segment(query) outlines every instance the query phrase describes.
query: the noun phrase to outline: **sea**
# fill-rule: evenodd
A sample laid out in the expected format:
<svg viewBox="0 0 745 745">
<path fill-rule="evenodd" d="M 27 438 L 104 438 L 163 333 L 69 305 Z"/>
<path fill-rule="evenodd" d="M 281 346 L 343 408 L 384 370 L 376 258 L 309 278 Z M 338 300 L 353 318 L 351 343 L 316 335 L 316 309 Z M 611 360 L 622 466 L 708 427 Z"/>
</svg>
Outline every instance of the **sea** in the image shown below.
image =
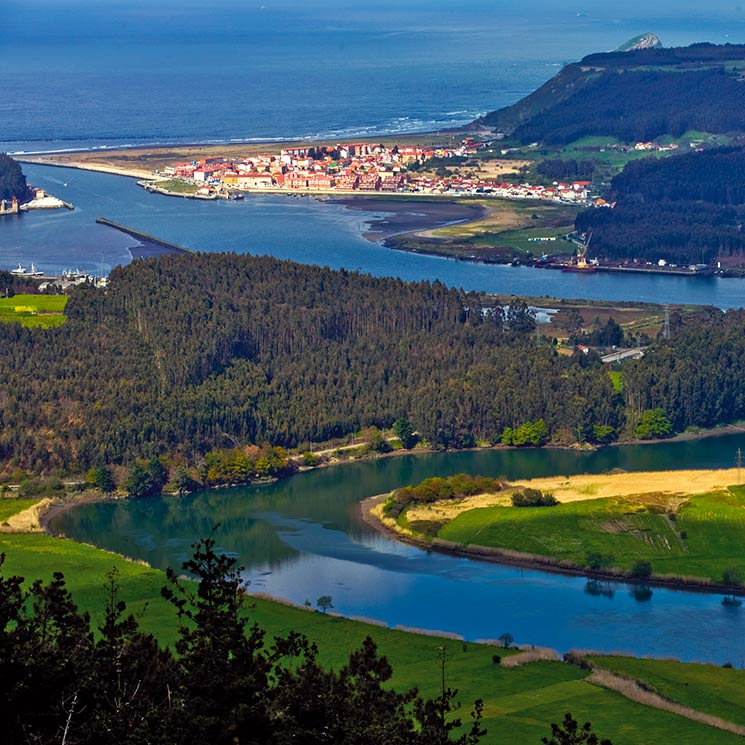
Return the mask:
<svg viewBox="0 0 745 745">
<path fill-rule="evenodd" d="M 278 0 L 3 0 L 0 21 L 0 151 L 29 152 L 164 143 L 227 142 L 320 137 L 346 138 L 444 129 L 461 125 L 486 112 L 513 103 L 555 74 L 562 66 L 589 53 L 613 49 L 638 33 L 655 32 L 669 46 L 702 41 L 745 42 L 745 12 L 736 0 L 701 3 L 688 0 L 616 3 L 490 0 Z"/>
<path fill-rule="evenodd" d="M 547 0 L 473 0 L 464 4 L 441 0 L 152 0 L 4 0 L 0 22 L 0 151 L 19 154 L 162 144 L 267 142 L 300 138 L 373 139 L 382 135 L 440 131 L 465 124 L 481 114 L 515 102 L 553 76 L 564 65 L 592 52 L 612 50 L 639 33 L 655 32 L 668 47 L 700 41 L 745 43 L 745 11 L 734 2 L 695 3 L 688 0 L 610 4 Z M 414 279 L 438 280 L 470 289 L 519 294 L 700 303 L 739 308 L 745 299 L 745 281 L 555 276 L 561 273 L 481 266 L 391 251 L 362 238 L 375 216 L 324 203 L 279 196 L 250 196 L 243 204 L 203 203 L 144 194 L 132 180 L 65 169 L 23 166 L 32 183 L 75 205 L 75 212 L 33 213 L 0 222 L 0 269 L 31 265 L 49 273 L 76 268 L 101 275 L 130 260 L 130 238 L 95 223 L 95 217 L 105 217 L 196 250 L 265 253 L 299 261 Z"/>
</svg>

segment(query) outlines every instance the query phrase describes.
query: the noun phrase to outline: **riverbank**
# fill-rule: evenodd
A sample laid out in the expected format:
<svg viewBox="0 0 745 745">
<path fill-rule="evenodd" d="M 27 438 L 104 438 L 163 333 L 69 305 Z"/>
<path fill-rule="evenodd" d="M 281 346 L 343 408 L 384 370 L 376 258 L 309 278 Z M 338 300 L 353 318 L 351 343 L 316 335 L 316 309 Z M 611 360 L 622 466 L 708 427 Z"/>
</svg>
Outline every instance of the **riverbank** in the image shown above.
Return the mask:
<svg viewBox="0 0 745 745">
<path fill-rule="evenodd" d="M 609 581 L 722 594 L 731 597 L 745 593 L 738 567 L 739 525 L 742 495 L 727 488 L 742 476 L 737 469 L 630 473 L 517 480 L 502 492 L 424 504 L 410 503 L 397 519 L 384 515 L 383 508 L 391 493 L 365 499 L 360 506 L 362 519 L 376 531 L 419 548 L 524 568 Z M 511 507 L 511 493 L 528 488 L 552 494 L 563 507 L 530 509 Z M 535 553 L 519 548 L 525 545 L 556 546 L 556 552 Z M 653 571 L 652 564 L 660 564 L 669 571 Z M 696 569 L 710 576 L 694 576 Z M 560 546 L 571 558 L 561 557 Z M 575 554 L 585 557 L 578 563 Z"/>
<path fill-rule="evenodd" d="M 487 735 L 481 740 L 486 745 L 507 745 L 514 742 L 536 742 L 549 731 L 549 721 L 560 721 L 567 708 L 581 721 L 591 720 L 597 729 L 620 745 L 635 745 L 651 734 L 660 742 L 671 735 L 682 742 L 704 742 L 720 745 L 735 744 L 734 736 L 723 736 L 706 721 L 694 722 L 656 708 L 651 704 L 634 703 L 590 682 L 591 671 L 556 660 L 527 645 L 512 649 L 497 648 L 500 640 L 472 643 L 448 635 L 438 636 L 422 631 L 389 628 L 360 619 L 348 619 L 250 594 L 251 620 L 267 631 L 267 639 L 294 630 L 318 644 L 320 662 L 337 670 L 348 662 L 348 656 L 369 634 L 392 664 L 394 673 L 391 683 L 397 691 L 417 686 L 425 696 L 437 696 L 440 658 L 447 659 L 447 681 L 465 702 L 484 698 Z M 2 574 L 51 581 L 54 572 L 62 572 L 75 603 L 96 620 L 105 604 L 105 576 L 114 566 L 119 573 L 119 599 L 124 600 L 144 631 L 155 635 L 161 645 L 174 647 L 179 625 L 173 608 L 159 593 L 167 582 L 164 573 L 106 550 L 44 535 L 0 535 L 0 550 L 7 555 Z M 704 691 L 707 684 L 722 682 L 730 707 L 724 718 L 739 721 L 741 714 L 739 672 L 718 667 L 629 658 L 593 658 L 593 667 L 613 669 L 633 665 L 634 678 L 657 681 L 663 673 L 665 681 L 688 686 L 675 697 L 683 701 Z M 711 706 L 705 697 L 696 708 L 707 712 Z M 469 710 L 464 706 L 458 714 L 467 720 Z"/>
</svg>

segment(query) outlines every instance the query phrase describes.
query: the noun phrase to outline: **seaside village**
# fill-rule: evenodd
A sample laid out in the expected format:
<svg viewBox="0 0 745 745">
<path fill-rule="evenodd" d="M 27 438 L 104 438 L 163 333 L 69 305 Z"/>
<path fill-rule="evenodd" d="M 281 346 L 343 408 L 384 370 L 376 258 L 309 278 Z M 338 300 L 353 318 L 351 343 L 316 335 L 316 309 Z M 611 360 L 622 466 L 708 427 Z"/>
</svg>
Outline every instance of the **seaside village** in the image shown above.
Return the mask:
<svg viewBox="0 0 745 745">
<path fill-rule="evenodd" d="M 425 148 L 418 146 L 392 146 L 364 143 L 282 149 L 279 154 L 262 154 L 240 159 L 214 157 L 167 167 L 161 175 L 197 184 L 199 196 L 226 195 L 231 192 L 265 190 L 301 192 L 369 192 L 439 194 L 480 194 L 511 199 L 535 199 L 586 204 L 593 202 L 589 195 L 589 182 L 558 183 L 548 186 L 488 181 L 476 177 L 450 176 L 434 177 L 418 173 L 421 164 L 434 159 L 442 160 L 475 156 L 488 145 L 468 139 L 455 148 Z"/>
</svg>

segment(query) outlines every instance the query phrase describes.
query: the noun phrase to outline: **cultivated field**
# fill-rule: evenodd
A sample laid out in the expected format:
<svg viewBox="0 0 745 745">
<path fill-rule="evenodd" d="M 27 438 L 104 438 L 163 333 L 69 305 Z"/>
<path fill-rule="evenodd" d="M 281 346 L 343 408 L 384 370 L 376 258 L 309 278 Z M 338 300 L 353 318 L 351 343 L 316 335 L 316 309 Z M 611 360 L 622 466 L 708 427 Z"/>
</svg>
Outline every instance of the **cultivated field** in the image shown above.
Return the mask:
<svg viewBox="0 0 745 745">
<path fill-rule="evenodd" d="M 60 325 L 66 321 L 64 310 L 67 300 L 67 296 L 25 294 L 19 294 L 9 298 L 0 298 L 0 322 L 17 322 L 26 327 L 41 327 L 46 328 Z"/>
</svg>

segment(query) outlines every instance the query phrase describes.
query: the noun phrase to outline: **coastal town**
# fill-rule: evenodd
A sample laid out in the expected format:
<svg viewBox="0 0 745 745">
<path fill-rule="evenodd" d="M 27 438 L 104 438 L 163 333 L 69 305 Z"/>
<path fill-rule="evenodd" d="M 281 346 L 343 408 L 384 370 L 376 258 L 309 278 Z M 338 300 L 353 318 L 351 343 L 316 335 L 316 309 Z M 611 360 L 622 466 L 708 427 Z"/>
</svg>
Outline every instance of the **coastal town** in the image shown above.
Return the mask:
<svg viewBox="0 0 745 745">
<path fill-rule="evenodd" d="M 158 175 L 162 178 L 180 181 L 193 187 L 191 192 L 178 191 L 179 196 L 202 198 L 228 197 L 242 192 L 275 191 L 294 193 L 371 193 L 437 195 L 475 195 L 507 199 L 531 199 L 581 205 L 604 204 L 604 200 L 590 196 L 590 181 L 535 185 L 483 177 L 474 172 L 469 175 L 450 174 L 443 166 L 430 173 L 427 164 L 453 162 L 467 163 L 490 144 L 466 138 L 458 146 L 430 148 L 422 146 L 402 146 L 365 143 L 339 144 L 335 146 L 308 146 L 282 149 L 277 153 L 259 154 L 242 159 L 219 157 L 210 157 L 165 167 Z M 172 193 L 162 182 L 142 181 L 142 185 L 152 191 Z"/>
</svg>

